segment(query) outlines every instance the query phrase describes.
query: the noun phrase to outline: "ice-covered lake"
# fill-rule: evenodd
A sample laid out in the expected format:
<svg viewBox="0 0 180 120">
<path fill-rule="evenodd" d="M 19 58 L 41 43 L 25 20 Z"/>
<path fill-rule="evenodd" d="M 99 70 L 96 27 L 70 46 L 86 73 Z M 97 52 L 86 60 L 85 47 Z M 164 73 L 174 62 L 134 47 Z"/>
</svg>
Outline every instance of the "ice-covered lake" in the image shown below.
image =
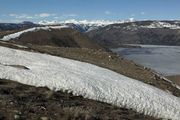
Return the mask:
<svg viewBox="0 0 180 120">
<path fill-rule="evenodd" d="M 141 64 L 152 69 L 153 69 L 159 73 L 163 74 L 164 75 L 180 75 L 180 46 L 168 46 L 150 45 L 139 45 L 142 47 L 126 48 L 120 48 L 112 49 L 112 51 L 113 51 L 124 56 L 124 57 L 134 61 L 135 62 L 139 64 Z"/>
</svg>

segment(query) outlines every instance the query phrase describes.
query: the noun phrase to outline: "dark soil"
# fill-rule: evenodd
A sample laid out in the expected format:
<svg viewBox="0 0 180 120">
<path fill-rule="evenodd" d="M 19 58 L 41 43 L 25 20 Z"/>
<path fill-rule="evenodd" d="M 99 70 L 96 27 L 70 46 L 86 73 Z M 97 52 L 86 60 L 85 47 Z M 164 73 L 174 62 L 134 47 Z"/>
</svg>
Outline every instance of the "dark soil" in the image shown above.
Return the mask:
<svg viewBox="0 0 180 120">
<path fill-rule="evenodd" d="M 18 82 L 13 82 L 8 80 L 4 80 L 0 79 L 0 120 L 15 120 L 13 119 L 20 120 L 155 120 L 154 118 L 137 113 L 132 110 L 129 110 L 124 108 L 120 108 L 104 103 L 92 100 L 86 99 L 80 96 L 74 96 L 70 93 L 60 91 L 54 92 L 45 87 L 34 87 L 17 83 Z"/>
</svg>

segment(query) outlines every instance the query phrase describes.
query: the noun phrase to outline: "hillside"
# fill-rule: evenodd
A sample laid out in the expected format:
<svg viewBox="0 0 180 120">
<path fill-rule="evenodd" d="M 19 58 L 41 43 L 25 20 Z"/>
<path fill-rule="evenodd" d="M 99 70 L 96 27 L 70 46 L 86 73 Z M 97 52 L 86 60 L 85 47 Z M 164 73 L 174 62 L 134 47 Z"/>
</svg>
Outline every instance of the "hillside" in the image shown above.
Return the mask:
<svg viewBox="0 0 180 120">
<path fill-rule="evenodd" d="M 3 40 L 4 39 L 7 41 L 25 45 L 31 44 L 32 45 L 44 45 L 60 47 L 70 47 L 81 48 L 100 49 L 104 49 L 104 48 L 90 40 L 87 36 L 75 30 L 69 28 L 65 28 L 59 29 L 57 25 L 57 28 L 52 26 L 54 28 L 43 27 L 27 29 L 28 30 L 20 31 L 18 35 L 17 33 L 8 35 L 9 36 L 4 36 Z M 13 37 L 16 36 L 18 37 Z M 12 35 L 12 39 L 11 37 Z"/>
<path fill-rule="evenodd" d="M 103 45 L 109 48 L 112 48 L 121 46 L 123 44 L 143 44 L 162 45 L 180 45 L 180 27 L 179 22 L 173 21 L 136 21 L 138 22 L 134 22 L 118 24 L 109 25 L 105 27 L 87 32 L 87 35 L 95 41 L 96 41 L 102 45 Z"/>
</svg>

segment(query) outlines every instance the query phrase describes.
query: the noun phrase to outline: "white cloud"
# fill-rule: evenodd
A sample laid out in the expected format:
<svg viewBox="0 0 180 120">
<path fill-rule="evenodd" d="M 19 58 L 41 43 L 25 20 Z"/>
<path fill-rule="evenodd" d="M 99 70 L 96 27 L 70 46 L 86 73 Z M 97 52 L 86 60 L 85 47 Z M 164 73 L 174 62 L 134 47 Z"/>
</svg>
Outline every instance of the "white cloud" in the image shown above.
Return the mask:
<svg viewBox="0 0 180 120">
<path fill-rule="evenodd" d="M 106 15 L 110 15 L 112 13 L 110 11 L 106 11 L 104 12 Z"/>
<path fill-rule="evenodd" d="M 54 13 L 41 13 L 39 14 L 35 14 L 35 18 L 36 17 L 44 18 L 52 16 L 56 16 L 56 14 Z"/>
<path fill-rule="evenodd" d="M 132 22 L 134 21 L 134 18 L 129 18 L 129 21 Z"/>
<path fill-rule="evenodd" d="M 47 17 L 52 16 L 48 13 L 40 13 L 42 14 L 38 14 L 37 16 L 42 17 Z"/>
<path fill-rule="evenodd" d="M 76 17 L 79 15 L 73 13 L 71 14 L 65 14 L 61 15 L 63 16 L 63 18 Z"/>
<path fill-rule="evenodd" d="M 18 14 L 12 13 L 7 16 L 9 16 L 13 18 L 19 20 L 17 19 L 22 20 L 29 19 L 33 19 L 46 18 L 52 16 L 57 17 L 56 14 L 52 13 L 43 13 L 31 15 L 25 14 Z"/>
<path fill-rule="evenodd" d="M 54 16 L 54 19 L 58 19 L 60 18 L 56 16 L 55 18 Z"/>
<path fill-rule="evenodd" d="M 9 14 L 10 17 L 16 17 L 18 15 L 16 14 Z"/>
<path fill-rule="evenodd" d="M 76 17 L 78 15 L 74 14 L 69 14 L 66 16 L 72 17 Z"/>
<path fill-rule="evenodd" d="M 13 17 L 17 19 L 33 19 L 33 16 L 32 16 L 25 14 L 15 14 L 13 13 L 8 15 L 11 17 Z"/>
<path fill-rule="evenodd" d="M 145 15 L 145 12 L 142 12 L 139 14 L 144 15 Z"/>
<path fill-rule="evenodd" d="M 131 14 L 131 17 L 135 17 L 136 15 L 135 14 Z"/>
</svg>

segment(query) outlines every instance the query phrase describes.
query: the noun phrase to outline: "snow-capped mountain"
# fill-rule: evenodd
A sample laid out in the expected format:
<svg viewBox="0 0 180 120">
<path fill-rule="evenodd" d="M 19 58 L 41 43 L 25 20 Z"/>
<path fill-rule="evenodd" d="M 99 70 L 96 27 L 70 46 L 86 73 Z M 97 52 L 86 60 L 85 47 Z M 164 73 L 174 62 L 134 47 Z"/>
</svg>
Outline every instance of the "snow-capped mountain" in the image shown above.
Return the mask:
<svg viewBox="0 0 180 120">
<path fill-rule="evenodd" d="M 73 19 L 69 20 L 61 21 L 42 21 L 38 22 L 38 24 L 43 25 L 57 25 L 61 24 L 63 25 L 67 25 L 71 28 L 75 29 L 81 32 L 86 32 L 96 29 L 107 26 L 107 25 L 120 23 L 129 22 L 129 20 L 125 21 L 124 20 L 120 21 L 121 20 L 117 21 L 101 20 L 92 20 L 90 21 L 86 20 L 82 20 L 80 21 Z"/>
<path fill-rule="evenodd" d="M 86 20 L 82 20 L 80 21 L 73 19 L 69 20 L 61 21 L 41 21 L 37 24 L 44 25 L 58 25 L 60 24 L 67 25 L 71 28 L 78 30 L 82 32 L 87 32 L 104 27 L 110 25 L 114 24 L 118 24 L 122 25 L 128 23 L 132 23 L 127 26 L 118 26 L 120 27 L 114 26 L 117 28 L 121 27 L 123 29 L 132 30 L 136 30 L 140 28 L 150 28 L 148 29 L 155 28 L 163 28 L 176 29 L 180 29 L 180 22 L 178 21 L 135 21 L 131 19 L 129 20 L 109 21 L 111 20 L 92 20 L 90 21 Z"/>
<path fill-rule="evenodd" d="M 30 27 L 32 26 L 33 27 L 38 25 L 43 26 L 55 25 L 53 26 L 62 25 L 66 25 L 73 29 L 75 29 L 81 32 L 87 32 L 105 27 L 109 25 L 117 24 L 120 26 L 114 26 L 117 28 L 115 29 L 120 28 L 126 30 L 136 30 L 142 28 L 147 28 L 151 29 L 156 28 L 163 28 L 176 29 L 180 29 L 180 21 L 136 21 L 131 19 L 127 20 L 118 20 L 114 21 L 106 20 L 78 20 L 80 21 L 73 19 L 69 19 L 71 20 L 60 21 L 52 20 L 54 21 L 49 21 L 45 20 L 38 22 L 35 24 L 31 22 L 26 21 L 18 24 L 5 23 L 1 23 L 0 26 L 0 30 L 12 30 L 25 27 L 27 26 Z M 128 24 L 129 23 L 131 24 Z"/>
<path fill-rule="evenodd" d="M 69 23 L 77 24 L 92 25 L 102 26 L 111 24 L 120 23 L 124 23 L 125 21 L 124 20 L 120 21 L 121 20 L 117 21 L 103 20 L 90 20 L 92 21 L 84 20 L 80 20 L 80 21 L 73 19 L 69 19 L 71 20 L 59 21 L 46 21 L 46 20 L 38 22 L 38 24 L 46 25 L 50 25 L 65 24 L 71 24 Z M 126 22 L 128 22 L 127 20 Z"/>
<path fill-rule="evenodd" d="M 161 21 L 157 22 L 159 21 L 154 21 L 156 22 L 153 22 L 149 25 L 144 26 L 140 26 L 140 27 L 145 28 L 163 28 L 176 29 L 180 29 L 180 27 L 179 22 L 175 22 L 174 24 L 166 22 Z"/>
<path fill-rule="evenodd" d="M 136 21 L 134 22 L 115 24 L 108 25 L 102 28 L 94 30 L 87 32 L 87 35 L 94 40 L 99 43 L 108 47 L 118 47 L 122 45 L 123 44 L 139 44 L 166 45 L 180 45 L 180 31 L 179 33 L 180 27 L 180 22 L 178 21 Z"/>
</svg>

